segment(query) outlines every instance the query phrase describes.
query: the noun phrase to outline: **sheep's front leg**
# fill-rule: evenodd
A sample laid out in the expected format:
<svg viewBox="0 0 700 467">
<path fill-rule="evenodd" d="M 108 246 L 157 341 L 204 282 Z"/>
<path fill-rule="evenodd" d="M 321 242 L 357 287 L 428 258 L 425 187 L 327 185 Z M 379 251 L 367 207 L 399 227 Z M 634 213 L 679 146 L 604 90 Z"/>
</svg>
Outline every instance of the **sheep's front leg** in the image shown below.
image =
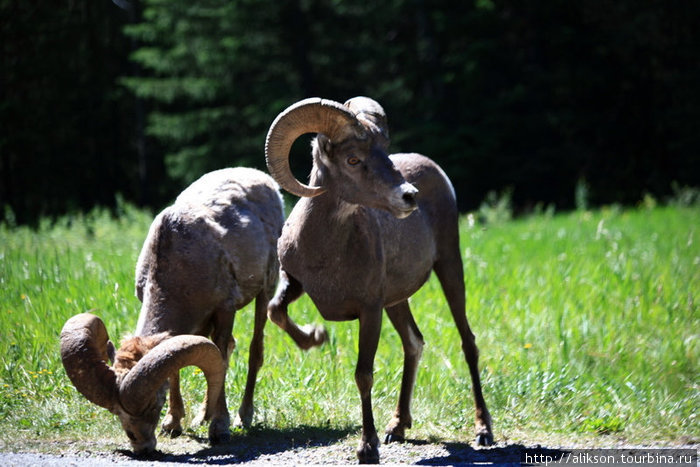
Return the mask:
<svg viewBox="0 0 700 467">
<path fill-rule="evenodd" d="M 251 425 L 253 419 L 254 407 L 253 403 L 257 374 L 263 363 L 264 345 L 263 339 L 264 335 L 264 329 L 267 319 L 266 315 L 269 298 L 267 294 L 263 291 L 256 297 L 255 306 L 254 331 L 250 346 L 248 372 L 244 395 L 234 426 L 240 426 L 247 427 Z"/>
<path fill-rule="evenodd" d="M 321 326 L 308 325 L 300 328 L 288 315 L 287 306 L 300 297 L 304 292 L 303 287 L 300 282 L 283 270 L 280 273 L 279 284 L 275 295 L 268 306 L 268 318 L 287 333 L 301 349 L 306 350 L 315 346 L 319 346 L 328 340 L 328 336 L 326 330 Z"/>
<path fill-rule="evenodd" d="M 406 429 L 411 428 L 412 420 L 410 407 L 419 362 L 424 344 L 423 337 L 418 328 L 411 313 L 408 301 L 404 301 L 392 307 L 385 309 L 393 325 L 399 334 L 402 342 L 404 353 L 404 367 L 399 399 L 395 414 L 386 428 L 386 442 L 399 441 L 404 441 Z"/>
<path fill-rule="evenodd" d="M 362 434 L 357 450 L 357 455 L 360 463 L 379 463 L 379 441 L 375 427 L 373 415 L 371 395 L 373 384 L 373 366 L 380 334 L 382 313 L 381 308 L 365 315 L 360 315 L 359 343 L 358 360 L 355 375 L 355 379 L 360 393 L 362 417 Z"/>
<path fill-rule="evenodd" d="M 162 432 L 171 436 L 172 437 L 176 437 L 182 434 L 182 428 L 181 421 L 184 416 L 184 406 L 180 390 L 179 381 L 179 370 L 169 377 L 169 403 L 166 415 L 161 426 Z"/>
</svg>

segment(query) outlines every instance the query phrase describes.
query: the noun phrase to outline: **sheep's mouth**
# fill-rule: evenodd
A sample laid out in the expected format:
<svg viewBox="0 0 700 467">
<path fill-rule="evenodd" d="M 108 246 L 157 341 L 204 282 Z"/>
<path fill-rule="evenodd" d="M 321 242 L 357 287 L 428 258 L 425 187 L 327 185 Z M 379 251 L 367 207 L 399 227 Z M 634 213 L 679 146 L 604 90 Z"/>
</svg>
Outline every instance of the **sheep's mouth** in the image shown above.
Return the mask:
<svg viewBox="0 0 700 467">
<path fill-rule="evenodd" d="M 414 205 L 414 206 L 397 210 L 394 214 L 398 219 L 403 219 L 411 215 L 417 208 L 418 207 Z"/>
<path fill-rule="evenodd" d="M 401 201 L 402 202 L 392 203 L 387 209 L 392 215 L 398 219 L 403 219 L 409 216 L 419 208 L 415 202 L 416 201 L 411 202 Z"/>
<path fill-rule="evenodd" d="M 132 450 L 120 449 L 116 451 L 124 455 L 133 459 L 142 461 L 146 460 L 151 461 L 156 461 L 164 459 L 164 454 L 160 451 L 155 448 L 155 442 L 144 445 L 137 446 L 132 445 Z"/>
</svg>

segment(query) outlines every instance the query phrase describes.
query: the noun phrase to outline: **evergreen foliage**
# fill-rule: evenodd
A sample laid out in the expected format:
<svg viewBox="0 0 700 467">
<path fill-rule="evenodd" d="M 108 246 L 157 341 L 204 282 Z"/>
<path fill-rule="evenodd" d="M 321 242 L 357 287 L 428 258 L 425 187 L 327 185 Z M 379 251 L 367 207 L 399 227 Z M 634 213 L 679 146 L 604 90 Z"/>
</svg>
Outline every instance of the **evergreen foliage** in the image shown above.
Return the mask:
<svg viewBox="0 0 700 467">
<path fill-rule="evenodd" d="M 182 187 L 208 170 L 239 164 L 264 168 L 263 147 L 268 126 L 280 110 L 303 97 L 319 96 L 341 101 L 359 94 L 379 100 L 389 115 L 393 151 L 420 151 L 438 161 L 454 181 L 462 209 L 476 209 L 489 192 L 511 192 L 516 211 L 543 203 L 565 210 L 576 206 L 576 186 L 587 186 L 587 201 L 593 206 L 614 202 L 637 203 L 647 192 L 659 198 L 672 193 L 672 186 L 700 186 L 700 60 L 700 18 L 696 1 L 621 0 L 613 4 L 592 2 L 490 0 L 458 1 L 393 0 L 386 2 L 343 2 L 335 0 L 293 0 L 275 3 L 258 0 L 119 0 L 131 13 L 108 1 L 74 0 L 58 6 L 6 0 L 0 2 L 2 53 L 0 121 L 4 129 L 0 144 L 0 206 L 9 206 L 21 224 L 42 215 L 114 202 L 114 193 L 156 208 L 168 202 Z M 293 169 L 302 178 L 308 170 L 308 156 L 292 158 Z M 308 147 L 298 146 L 294 151 L 308 154 Z"/>
</svg>

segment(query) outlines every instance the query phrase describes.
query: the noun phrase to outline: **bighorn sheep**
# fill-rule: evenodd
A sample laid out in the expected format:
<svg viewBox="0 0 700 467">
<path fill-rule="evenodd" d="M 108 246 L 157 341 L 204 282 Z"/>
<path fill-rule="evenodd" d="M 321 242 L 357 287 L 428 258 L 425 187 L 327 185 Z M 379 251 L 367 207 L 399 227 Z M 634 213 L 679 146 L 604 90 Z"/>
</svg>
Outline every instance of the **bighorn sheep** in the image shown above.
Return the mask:
<svg viewBox="0 0 700 467">
<path fill-rule="evenodd" d="M 478 350 L 466 317 L 462 259 L 459 246 L 458 217 L 454 189 L 442 169 L 428 158 L 418 154 L 386 155 L 389 139 L 385 112 L 378 103 L 366 97 L 355 97 L 344 104 L 313 98 L 298 102 L 281 113 L 271 125 L 266 142 L 266 161 L 271 174 L 284 189 L 302 198 L 290 214 L 278 242 L 278 253 L 281 266 L 280 284 L 268 307 L 268 318 L 288 333 L 303 350 L 321 344 L 327 339 L 325 329 L 313 326 L 299 327 L 287 316 L 288 305 L 306 292 L 325 319 L 338 321 L 359 319 L 359 352 L 355 378 L 360 393 L 362 413 L 362 432 L 357 454 L 361 462 L 376 462 L 380 456 L 372 409 L 373 364 L 379 339 L 383 307 L 400 336 L 404 351 L 404 371 L 397 409 L 386 429 L 386 441 L 401 440 L 412 423 L 410 404 L 418 364 L 424 342 L 409 308 L 408 298 L 420 288 L 434 269 L 441 284 L 462 341 L 463 352 L 470 371 L 476 410 L 476 443 L 489 446 L 493 441 L 490 416 L 482 394 L 478 366 Z M 304 133 L 318 133 L 312 144 L 313 163 L 309 185 L 299 182 L 290 171 L 289 152 L 293 142 Z"/>
<path fill-rule="evenodd" d="M 279 272 L 276 245 L 284 220 L 282 200 L 277 185 L 271 177 L 255 169 L 236 168 L 219 170 L 204 175 L 180 194 L 173 205 L 163 210 L 152 223 L 137 262 L 136 273 L 136 294 L 142 303 L 135 336 L 158 341 L 178 335 L 210 336 L 218 351 L 216 362 L 226 367 L 235 342 L 231 334 L 236 311 L 255 299 L 254 329 L 250 347 L 247 381 L 236 424 L 250 425 L 253 415 L 253 397 L 257 374 L 263 359 L 263 333 L 268 303 L 274 292 Z M 195 423 L 211 420 L 208 434 L 212 442 L 228 439 L 230 420 L 225 399 L 223 375 L 217 382 L 217 393 L 210 390 Z M 164 431 L 176 436 L 182 432 L 181 420 L 185 413 L 179 387 L 179 368 L 174 367 L 168 376 L 170 392 L 168 411 L 162 425 Z M 150 420 L 140 431 L 151 432 L 148 443 L 132 440 L 133 450 L 150 451 L 156 445 Z M 102 377 L 114 379 L 103 371 L 77 389 L 99 385 Z M 85 372 L 76 362 L 75 374 L 81 375 Z M 98 347 L 100 357 L 104 357 L 103 341 Z M 153 399 L 142 403 L 158 405 Z"/>
</svg>

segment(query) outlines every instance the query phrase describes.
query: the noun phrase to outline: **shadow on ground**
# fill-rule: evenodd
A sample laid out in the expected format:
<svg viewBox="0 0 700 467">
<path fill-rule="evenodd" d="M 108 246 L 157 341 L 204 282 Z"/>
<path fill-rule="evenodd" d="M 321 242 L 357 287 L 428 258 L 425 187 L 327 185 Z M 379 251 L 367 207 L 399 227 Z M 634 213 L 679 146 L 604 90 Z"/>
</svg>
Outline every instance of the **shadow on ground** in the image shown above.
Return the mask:
<svg viewBox="0 0 700 467">
<path fill-rule="evenodd" d="M 422 459 L 414 463 L 418 465 L 433 465 L 437 466 L 456 465 L 460 466 L 475 465 L 501 465 L 508 466 L 535 465 L 544 464 L 546 459 L 560 459 L 568 451 L 538 447 L 528 447 L 516 444 L 475 449 L 472 445 L 465 443 L 444 442 L 439 444 L 445 448 L 447 454 Z M 414 443 L 423 443 L 421 440 Z"/>
<path fill-rule="evenodd" d="M 230 441 L 202 449 L 192 453 L 178 454 L 163 453 L 158 451 L 144 458 L 135 456 L 128 450 L 117 450 L 118 453 L 133 460 L 142 460 L 169 463 L 198 464 L 213 465 L 236 464 L 250 462 L 264 456 L 273 456 L 280 453 L 296 450 L 316 447 L 333 445 L 353 434 L 357 433 L 358 427 L 350 427 L 337 429 L 301 426 L 290 429 L 252 428 L 243 432 L 233 432 Z M 208 439 L 189 434 L 181 435 L 202 445 L 208 446 Z"/>
<path fill-rule="evenodd" d="M 188 464 L 211 465 L 241 464 L 255 461 L 274 464 L 342 464 L 355 463 L 354 447 L 359 427 L 336 429 L 313 427 L 297 427 L 292 429 L 253 428 L 245 432 L 234 432 L 230 441 L 213 447 L 207 447 L 207 439 L 188 434 L 182 436 L 205 448 L 188 453 L 177 454 L 157 452 L 145 459 L 134 457 L 128 450 L 118 450 L 119 454 L 132 460 L 143 460 L 166 464 Z M 380 446 L 380 463 L 446 466 L 451 465 L 465 466 L 474 465 L 535 465 L 543 463 L 545 459 L 560 459 L 568 451 L 539 447 L 525 446 L 520 444 L 500 445 L 488 448 L 474 448 L 470 443 L 446 442 L 431 443 L 424 440 L 408 440 L 403 443 L 395 443 Z M 317 452 L 310 457 L 311 451 Z"/>
</svg>

